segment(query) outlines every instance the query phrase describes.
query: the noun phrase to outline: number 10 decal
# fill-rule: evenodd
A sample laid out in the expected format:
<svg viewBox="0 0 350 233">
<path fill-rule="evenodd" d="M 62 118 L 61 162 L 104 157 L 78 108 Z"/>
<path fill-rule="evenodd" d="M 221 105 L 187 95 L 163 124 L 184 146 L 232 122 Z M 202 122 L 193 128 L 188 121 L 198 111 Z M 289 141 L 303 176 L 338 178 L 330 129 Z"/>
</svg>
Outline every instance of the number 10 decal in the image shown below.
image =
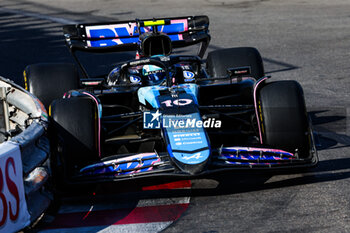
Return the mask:
<svg viewBox="0 0 350 233">
<path fill-rule="evenodd" d="M 171 107 L 175 105 L 178 106 L 183 106 L 191 104 L 193 100 L 189 99 L 176 99 L 174 100 L 167 100 L 160 103 L 167 105 L 165 106 L 167 107 Z"/>
</svg>

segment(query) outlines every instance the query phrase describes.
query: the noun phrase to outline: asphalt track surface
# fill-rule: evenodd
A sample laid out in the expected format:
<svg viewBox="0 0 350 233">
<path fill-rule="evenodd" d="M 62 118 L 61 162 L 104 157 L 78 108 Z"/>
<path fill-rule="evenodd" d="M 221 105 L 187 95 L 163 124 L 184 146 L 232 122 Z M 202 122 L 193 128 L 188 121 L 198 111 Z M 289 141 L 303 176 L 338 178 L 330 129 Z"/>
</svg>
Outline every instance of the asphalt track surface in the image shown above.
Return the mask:
<svg viewBox="0 0 350 233">
<path fill-rule="evenodd" d="M 308 109 L 318 135 L 318 145 L 320 161 L 317 168 L 299 173 L 272 175 L 239 175 L 233 174 L 217 175 L 215 179 L 191 180 L 191 189 L 170 191 L 163 193 L 151 193 L 145 199 L 160 198 L 169 200 L 190 197 L 190 202 L 185 212 L 163 231 L 168 232 L 350 232 L 350 97 L 350 1 L 302 0 L 285 1 L 281 0 L 249 1 L 240 0 L 172 1 L 167 0 L 163 1 L 151 0 L 139 2 L 134 0 L 128 1 L 58 0 L 54 1 L 34 0 L 1 0 L 0 6 L 0 75 L 22 83 L 22 72 L 26 65 L 39 62 L 68 62 L 72 61 L 64 45 L 60 26 L 65 23 L 88 22 L 169 16 L 194 15 L 205 14 L 209 16 L 211 21 L 210 28 L 212 39 L 210 49 L 245 46 L 252 46 L 258 48 L 264 59 L 267 74 L 272 75 L 274 80 L 293 79 L 299 81 L 304 89 Z M 97 67 L 104 69 L 103 63 Z M 88 57 L 85 62 L 92 63 Z"/>
</svg>

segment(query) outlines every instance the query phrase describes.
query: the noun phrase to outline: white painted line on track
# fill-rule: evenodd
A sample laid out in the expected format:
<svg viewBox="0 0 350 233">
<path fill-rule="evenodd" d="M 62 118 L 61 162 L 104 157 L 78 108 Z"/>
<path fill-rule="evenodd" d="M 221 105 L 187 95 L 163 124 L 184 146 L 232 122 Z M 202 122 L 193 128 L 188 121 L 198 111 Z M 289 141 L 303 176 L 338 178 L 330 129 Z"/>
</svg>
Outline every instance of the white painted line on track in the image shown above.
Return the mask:
<svg viewBox="0 0 350 233">
<path fill-rule="evenodd" d="M 60 208 L 58 213 L 60 214 L 65 213 L 69 213 L 84 212 L 91 211 L 110 210 L 128 208 L 135 207 L 133 208 L 139 207 L 156 206 L 163 205 L 182 204 L 186 204 L 190 203 L 190 197 L 180 197 L 178 198 L 169 198 L 149 199 L 145 199 L 139 200 L 136 206 L 132 203 L 123 201 L 123 202 L 114 202 L 109 201 L 105 203 L 101 203 L 97 202 L 92 205 L 82 204 L 71 204 L 67 205 L 63 204 Z"/>
<path fill-rule="evenodd" d="M 78 233 L 76 232 L 93 233 L 97 232 L 104 233 L 116 233 L 114 232 L 123 233 L 127 233 L 132 232 L 136 233 L 140 232 L 145 233 L 152 233 L 162 231 L 172 223 L 172 221 L 168 221 L 170 222 L 158 222 L 146 223 L 132 224 L 118 225 L 114 225 L 83 227 L 65 228 L 53 229 L 49 229 L 40 231 L 40 233 Z"/>
<path fill-rule="evenodd" d="M 23 11 L 24 10 L 20 10 L 5 8 L 0 8 L 0 12 L 10 13 L 13 14 L 26 16 L 39 19 L 47 20 L 55 23 L 64 24 L 78 24 L 79 22 L 72 20 L 62 18 L 58 17 L 51 16 L 38 13 Z"/>
</svg>

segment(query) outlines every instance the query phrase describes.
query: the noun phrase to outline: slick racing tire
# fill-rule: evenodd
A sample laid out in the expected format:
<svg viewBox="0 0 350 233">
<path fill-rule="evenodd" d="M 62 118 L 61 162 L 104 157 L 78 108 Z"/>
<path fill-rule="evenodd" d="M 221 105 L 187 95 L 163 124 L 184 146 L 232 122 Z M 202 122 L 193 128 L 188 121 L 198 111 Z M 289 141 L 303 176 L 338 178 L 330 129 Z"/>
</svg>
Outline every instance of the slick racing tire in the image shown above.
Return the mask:
<svg viewBox="0 0 350 233">
<path fill-rule="evenodd" d="M 262 59 L 260 54 L 257 49 L 249 47 L 240 47 L 238 48 L 231 48 L 216 50 L 208 53 L 207 62 L 207 69 L 210 76 L 213 77 L 226 76 L 228 67 L 229 68 L 250 66 L 251 70 L 251 74 L 256 80 L 264 76 L 264 69 Z"/>
<path fill-rule="evenodd" d="M 91 98 L 87 97 L 75 97 L 71 98 L 59 99 L 53 101 L 50 108 L 51 109 L 50 114 L 51 119 L 50 126 L 50 132 L 52 152 L 52 166 L 58 178 L 65 181 L 77 173 L 82 167 L 97 161 L 99 159 L 98 152 L 98 133 L 97 106 Z"/>
<path fill-rule="evenodd" d="M 287 150 L 288 151 L 294 153 L 297 148 L 300 157 L 305 158 L 309 156 L 310 146 L 310 136 L 309 123 L 305 105 L 304 97 L 302 88 L 298 82 L 294 81 L 278 81 L 274 82 L 268 83 L 260 89 L 258 97 L 258 105 L 260 125 L 263 138 L 263 143 L 274 148 Z"/>
<path fill-rule="evenodd" d="M 79 88 L 79 78 L 77 70 L 74 64 L 66 63 L 44 63 L 42 64 L 36 64 L 30 65 L 25 68 L 24 75 L 24 82 L 25 88 L 37 97 L 44 105 L 47 110 L 51 102 L 55 99 L 61 98 L 65 92 L 70 90 Z"/>
</svg>

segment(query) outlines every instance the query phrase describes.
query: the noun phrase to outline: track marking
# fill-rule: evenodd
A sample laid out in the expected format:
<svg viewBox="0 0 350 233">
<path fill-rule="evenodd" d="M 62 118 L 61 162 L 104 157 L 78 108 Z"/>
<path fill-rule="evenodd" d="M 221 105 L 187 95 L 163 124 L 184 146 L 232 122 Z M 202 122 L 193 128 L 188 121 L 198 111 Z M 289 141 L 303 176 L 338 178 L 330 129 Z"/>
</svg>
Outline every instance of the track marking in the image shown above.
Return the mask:
<svg viewBox="0 0 350 233">
<path fill-rule="evenodd" d="M 79 232 L 159 232 L 165 229 L 182 215 L 187 209 L 190 203 L 190 197 L 184 196 L 168 198 L 169 197 L 159 197 L 163 192 L 187 190 L 191 188 L 191 182 L 187 180 L 157 185 L 140 187 L 137 192 L 130 186 L 131 190 L 118 190 L 121 192 L 112 194 L 105 190 L 112 191 L 108 187 L 102 188 L 93 192 L 90 196 L 80 196 L 65 198 L 57 214 L 52 222 L 40 230 L 39 232 L 53 233 L 60 232 L 74 233 Z M 144 192 L 151 194 L 150 196 L 141 197 Z M 150 198 L 154 193 L 158 198 Z"/>
<path fill-rule="evenodd" d="M 133 208 L 129 208 L 110 210 L 93 211 L 87 216 L 85 212 L 58 214 L 55 219 L 47 228 L 53 229 L 62 228 L 90 227 L 113 225 L 142 224 L 148 223 L 165 222 L 171 222 L 177 220 L 188 207 L 189 203 L 184 204 L 178 204 L 166 205 L 150 206 Z M 84 215 L 87 218 L 83 219 Z"/>
<path fill-rule="evenodd" d="M 90 212 L 105 210 L 112 210 L 130 208 L 135 208 L 135 204 L 131 201 L 132 202 L 126 202 L 126 200 L 119 202 L 118 201 L 114 202 L 107 200 L 106 202 L 102 203 L 94 203 L 93 205 L 79 204 L 73 204 L 65 205 L 61 206 L 58 213 L 61 214 L 85 212 L 89 213 Z M 181 197 L 177 198 L 169 198 L 151 199 L 147 199 L 139 200 L 136 207 L 147 207 L 161 205 L 166 205 L 170 203 L 173 204 L 188 204 L 190 201 L 190 197 Z"/>
<path fill-rule="evenodd" d="M 79 232 L 90 233 L 97 233 L 95 232 L 104 233 L 109 233 L 113 232 L 124 233 L 134 232 L 151 233 L 162 231 L 172 223 L 172 221 L 168 222 L 160 222 L 146 223 L 138 224 L 116 225 L 109 225 L 101 226 L 87 227 L 65 228 L 55 229 L 51 229 L 40 231 L 40 233 L 75 233 Z"/>
</svg>

